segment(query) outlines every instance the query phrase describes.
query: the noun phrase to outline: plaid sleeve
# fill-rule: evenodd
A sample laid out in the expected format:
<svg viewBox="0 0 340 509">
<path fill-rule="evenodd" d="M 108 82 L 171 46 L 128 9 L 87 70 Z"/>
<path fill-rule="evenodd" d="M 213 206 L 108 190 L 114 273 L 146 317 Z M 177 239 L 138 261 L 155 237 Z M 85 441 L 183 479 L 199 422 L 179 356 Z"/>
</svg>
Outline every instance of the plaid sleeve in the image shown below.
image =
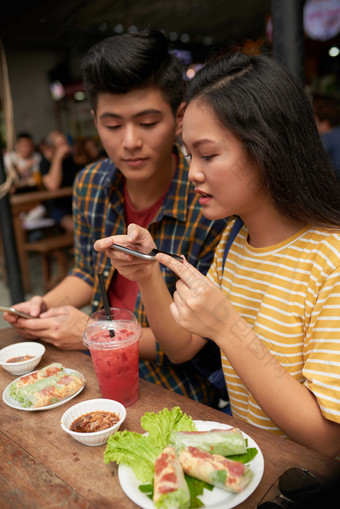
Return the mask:
<svg viewBox="0 0 340 509">
<path fill-rule="evenodd" d="M 88 172 L 86 169 L 77 174 L 75 179 L 73 189 L 73 215 L 75 230 L 74 257 L 74 265 L 69 274 L 80 278 L 93 287 L 93 278 L 94 272 L 91 255 L 93 248 L 93 241 L 92 237 L 91 226 L 85 218 L 84 203 L 90 204 L 87 196 L 88 194 L 88 187 L 89 177 Z"/>
</svg>

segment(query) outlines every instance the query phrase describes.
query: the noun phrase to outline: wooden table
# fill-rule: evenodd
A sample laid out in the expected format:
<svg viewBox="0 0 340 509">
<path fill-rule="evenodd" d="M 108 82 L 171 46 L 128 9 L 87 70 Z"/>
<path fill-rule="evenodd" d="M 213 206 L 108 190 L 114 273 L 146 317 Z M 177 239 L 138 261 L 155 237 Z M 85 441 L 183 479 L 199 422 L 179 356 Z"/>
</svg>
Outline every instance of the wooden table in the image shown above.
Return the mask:
<svg viewBox="0 0 340 509">
<path fill-rule="evenodd" d="M 52 191 L 47 190 L 35 191 L 10 195 L 10 202 L 12 214 L 15 239 L 22 278 L 24 291 L 26 294 L 30 292 L 30 279 L 27 252 L 25 248 L 26 240 L 26 232 L 22 225 L 22 220 L 20 216 L 22 212 L 27 212 L 43 202 L 58 198 L 68 197 L 72 196 L 73 186 L 68 186 Z"/>
<path fill-rule="evenodd" d="M 0 408 L 0 504 L 1 509 L 35 508 L 55 508 L 86 509 L 99 508 L 128 509 L 138 507 L 126 497 L 119 484 L 116 463 L 104 464 L 103 459 L 105 445 L 97 447 L 88 447 L 77 442 L 62 430 L 59 423 L 62 415 L 74 403 L 100 396 L 91 358 L 82 352 L 62 351 L 46 344 L 46 352 L 38 368 L 55 361 L 61 362 L 66 367 L 75 369 L 83 373 L 86 379 L 86 385 L 83 391 L 73 400 L 59 407 L 47 411 L 27 412 L 8 407 L 1 399 Z M 216 421 L 239 427 L 257 442 L 264 456 L 264 475 L 258 487 L 249 498 L 237 507 L 247 509 L 254 508 L 269 487 L 283 470 L 293 466 L 307 467 L 324 479 L 340 474 L 339 462 L 332 460 L 287 440 L 278 437 L 210 408 L 145 381 L 140 380 L 139 402 L 127 409 L 127 417 L 121 429 L 143 432 L 139 421 L 145 411 L 157 412 L 166 407 L 170 409 L 177 405 L 194 419 Z M 0 348 L 23 339 L 12 329 L 1 329 L 0 334 Z M 0 387 L 1 393 L 15 377 L 4 370 L 0 368 Z"/>
</svg>

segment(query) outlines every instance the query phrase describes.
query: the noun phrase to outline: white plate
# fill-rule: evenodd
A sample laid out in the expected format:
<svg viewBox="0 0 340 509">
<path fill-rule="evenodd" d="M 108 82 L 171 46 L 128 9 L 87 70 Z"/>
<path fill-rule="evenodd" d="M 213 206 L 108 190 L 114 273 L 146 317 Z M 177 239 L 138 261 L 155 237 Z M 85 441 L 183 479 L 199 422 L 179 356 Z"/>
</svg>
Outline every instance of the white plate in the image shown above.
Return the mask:
<svg viewBox="0 0 340 509">
<path fill-rule="evenodd" d="M 260 482 L 264 471 L 264 459 L 261 450 L 255 441 L 248 435 L 242 432 L 244 437 L 248 439 L 248 447 L 256 447 L 258 452 L 254 459 L 248 465 L 254 473 L 254 477 L 244 491 L 238 494 L 234 494 L 215 487 L 212 491 L 204 490 L 202 495 L 198 497 L 202 502 L 205 508 L 218 509 L 229 509 L 236 506 L 248 498 L 256 488 Z M 143 493 L 138 488 L 141 483 L 137 479 L 132 469 L 126 465 L 120 464 L 118 470 L 119 481 L 122 488 L 125 493 L 135 504 L 144 509 L 155 509 L 154 503 Z M 196 420 L 195 423 L 198 431 L 208 431 L 212 429 L 230 429 L 232 426 L 211 421 L 204 421 Z"/>
<path fill-rule="evenodd" d="M 83 375 L 75 370 L 67 368 L 63 368 L 65 373 L 69 374 L 73 372 L 81 376 L 83 380 L 83 385 L 78 391 L 67 398 L 50 405 L 44 407 L 32 408 L 25 408 L 20 405 L 19 402 L 12 398 L 9 394 L 10 385 L 20 379 L 22 377 L 19 377 L 9 384 L 5 389 L 3 393 L 3 401 L 9 406 L 13 408 L 22 410 L 27 411 L 38 411 L 51 409 L 59 406 L 69 401 L 79 394 L 83 389 L 85 385 L 85 379 Z M 27 376 L 33 373 L 40 370 L 38 370 L 23 376 Z"/>
</svg>

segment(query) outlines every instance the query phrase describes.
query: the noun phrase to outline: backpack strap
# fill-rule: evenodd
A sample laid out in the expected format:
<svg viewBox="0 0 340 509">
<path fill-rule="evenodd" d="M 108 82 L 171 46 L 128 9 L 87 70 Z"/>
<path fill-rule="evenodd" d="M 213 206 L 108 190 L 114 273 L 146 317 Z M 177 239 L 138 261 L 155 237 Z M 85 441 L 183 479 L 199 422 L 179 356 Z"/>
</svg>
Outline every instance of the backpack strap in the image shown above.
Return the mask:
<svg viewBox="0 0 340 509">
<path fill-rule="evenodd" d="M 204 375 L 210 382 L 213 385 L 219 389 L 225 388 L 225 383 L 224 376 L 221 366 L 216 370 L 212 370 L 210 364 L 206 355 L 199 355 L 202 353 L 202 349 L 195 357 L 191 362 L 193 363 L 200 373 Z M 222 276 L 226 259 L 231 246 L 235 238 L 242 227 L 243 223 L 242 219 L 238 216 L 237 218 L 231 229 L 231 230 L 225 249 L 223 257 Z M 208 346 L 211 342 L 210 348 L 218 348 L 219 353 L 219 349 L 213 341 L 208 338 Z"/>
<path fill-rule="evenodd" d="M 230 234 L 228 240 L 226 244 L 225 249 L 223 256 L 222 272 L 222 276 L 223 274 L 225 265 L 228 253 L 233 242 L 243 225 L 243 220 L 239 217 L 237 217 L 237 218 L 233 226 L 232 226 Z"/>
</svg>

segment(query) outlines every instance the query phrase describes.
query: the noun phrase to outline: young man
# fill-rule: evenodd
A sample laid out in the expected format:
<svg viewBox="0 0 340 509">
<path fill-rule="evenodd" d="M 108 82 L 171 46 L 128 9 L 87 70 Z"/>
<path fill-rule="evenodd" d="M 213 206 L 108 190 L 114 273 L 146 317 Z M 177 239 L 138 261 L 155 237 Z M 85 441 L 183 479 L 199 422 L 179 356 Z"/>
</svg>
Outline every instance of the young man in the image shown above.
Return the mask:
<svg viewBox="0 0 340 509">
<path fill-rule="evenodd" d="M 97 275 L 102 272 L 106 280 L 110 305 L 132 309 L 144 328 L 140 344 L 140 374 L 143 378 L 210 405 L 216 404 L 216 390 L 191 362 L 175 365 L 170 362 L 159 348 L 156 338 L 149 327 L 137 284 L 121 277 L 111 265 L 109 258 L 93 249 L 94 242 L 103 237 L 124 234 L 129 223 L 136 223 L 149 229 L 159 249 L 182 254 L 204 274 L 212 263 L 213 253 L 225 224 L 224 220 L 211 222 L 203 217 L 197 196 L 189 182 L 187 163 L 175 142 L 181 131 L 184 106 L 182 68 L 179 61 L 169 53 L 166 38 L 158 31 L 147 32 L 110 37 L 92 47 L 83 60 L 84 83 L 98 133 L 109 159 L 103 160 L 86 167 L 77 177 L 74 185 L 73 212 L 75 227 L 75 266 L 66 279 L 44 297 L 36 297 L 16 307 L 41 317 L 37 320 L 14 320 L 6 314 L 6 318 L 27 338 L 40 338 L 61 348 L 83 349 L 82 334 L 87 315 L 78 309 L 91 302 L 93 311 L 103 307 Z M 164 276 L 170 292 L 175 292 L 176 275 L 164 267 Z M 212 361 L 219 358 L 212 353 Z"/>
</svg>

